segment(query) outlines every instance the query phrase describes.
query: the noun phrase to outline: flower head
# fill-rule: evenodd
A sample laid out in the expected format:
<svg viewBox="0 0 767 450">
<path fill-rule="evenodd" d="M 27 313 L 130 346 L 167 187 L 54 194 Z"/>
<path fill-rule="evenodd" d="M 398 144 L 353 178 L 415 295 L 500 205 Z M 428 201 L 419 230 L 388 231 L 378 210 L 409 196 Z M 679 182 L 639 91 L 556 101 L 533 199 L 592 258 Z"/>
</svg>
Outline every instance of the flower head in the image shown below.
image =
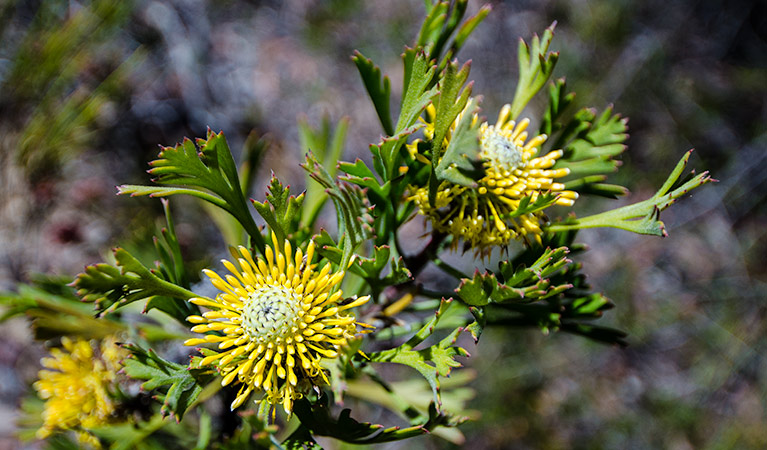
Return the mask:
<svg viewBox="0 0 767 450">
<path fill-rule="evenodd" d="M 78 438 L 81 442 L 99 448 L 99 440 L 85 430 L 103 425 L 109 422 L 113 415 L 115 407 L 111 394 L 115 387 L 118 372 L 121 367 L 120 361 L 128 356 L 126 351 L 117 346 L 114 339 L 106 339 L 102 341 L 98 352 L 94 352 L 94 346 L 90 342 L 80 339 L 73 341 L 66 337 L 62 337 L 63 349 L 51 348 L 50 357 L 42 358 L 41 363 L 46 369 L 39 371 L 38 380 L 34 383 L 34 387 L 45 402 L 43 414 L 43 425 L 37 432 L 37 438 L 45 439 L 56 430 L 76 429 Z"/>
<path fill-rule="evenodd" d="M 579 195 L 575 192 L 566 190 L 563 184 L 554 181 L 569 174 L 568 168 L 551 169 L 563 154 L 562 150 L 552 151 L 541 157 L 536 157 L 547 135 L 537 135 L 528 140 L 529 119 L 524 119 L 517 123 L 510 119 L 510 105 L 504 105 L 494 126 L 484 122 L 479 127 L 480 157 L 483 161 L 485 175 L 477 181 L 477 188 L 472 188 L 444 181 L 438 187 L 434 203 L 430 204 L 428 187 L 413 188 L 411 198 L 418 206 L 421 213 L 430 217 L 434 230 L 452 235 L 456 238 L 454 245 L 461 239 L 480 253 L 487 253 L 492 247 L 507 245 L 512 239 L 540 241 L 542 226 L 547 220 L 543 211 L 519 213 L 520 203 L 528 196 L 531 204 L 547 191 L 557 195 L 555 204 L 571 206 Z M 428 140 L 433 137 L 435 109 L 431 105 L 427 110 L 424 134 Z M 445 140 L 449 140 L 465 111 L 457 116 Z M 410 146 L 411 152 L 418 146 Z M 420 161 L 427 160 L 416 155 Z"/>
<path fill-rule="evenodd" d="M 273 405 L 280 404 L 290 414 L 294 400 L 301 398 L 311 387 L 327 381 L 322 366 L 323 359 L 338 357 L 340 348 L 356 335 L 357 322 L 354 316 L 345 311 L 369 301 L 369 295 L 341 305 L 343 293 L 338 287 L 344 276 L 343 270 L 331 274 L 331 266 L 328 262 L 319 270 L 311 263 L 315 248 L 314 243 L 310 241 L 305 254 L 298 248 L 294 253 L 288 240 L 281 245 L 272 234 L 273 248 L 267 246 L 264 258 L 254 259 L 246 248 L 240 247 L 234 252 L 239 268 L 227 260 L 221 261 L 231 273 L 222 277 L 210 270 L 203 271 L 221 292 L 213 299 L 193 298 L 191 302 L 211 309 L 200 316 L 189 316 L 188 321 L 197 324 L 191 330 L 196 333 L 219 332 L 185 341 L 186 345 L 217 343 L 220 351 L 203 358 L 199 366 L 215 364 L 223 377 L 222 384 L 227 385 L 237 380 L 242 385 L 230 408 L 235 409 L 247 399 L 253 390 L 265 391 L 264 400 Z"/>
</svg>

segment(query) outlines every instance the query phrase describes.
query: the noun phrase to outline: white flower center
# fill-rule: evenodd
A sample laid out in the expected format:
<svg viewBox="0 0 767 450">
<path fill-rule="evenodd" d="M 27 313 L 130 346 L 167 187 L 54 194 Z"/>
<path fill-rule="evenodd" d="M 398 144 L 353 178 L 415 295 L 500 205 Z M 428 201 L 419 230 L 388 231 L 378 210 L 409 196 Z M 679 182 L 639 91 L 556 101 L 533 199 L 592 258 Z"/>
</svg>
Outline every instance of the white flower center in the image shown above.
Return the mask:
<svg viewBox="0 0 767 450">
<path fill-rule="evenodd" d="M 301 296 L 297 294 L 291 289 L 279 286 L 259 286 L 245 301 L 245 305 L 242 314 L 242 326 L 253 340 L 260 343 L 273 342 L 278 343 L 288 337 L 292 336 L 301 319 L 303 310 L 301 306 Z"/>
<path fill-rule="evenodd" d="M 523 149 L 516 145 L 505 136 L 497 131 L 491 126 L 483 135 L 481 141 L 481 157 L 486 160 L 490 161 L 493 165 L 499 166 L 509 171 L 516 169 L 523 165 Z"/>
</svg>

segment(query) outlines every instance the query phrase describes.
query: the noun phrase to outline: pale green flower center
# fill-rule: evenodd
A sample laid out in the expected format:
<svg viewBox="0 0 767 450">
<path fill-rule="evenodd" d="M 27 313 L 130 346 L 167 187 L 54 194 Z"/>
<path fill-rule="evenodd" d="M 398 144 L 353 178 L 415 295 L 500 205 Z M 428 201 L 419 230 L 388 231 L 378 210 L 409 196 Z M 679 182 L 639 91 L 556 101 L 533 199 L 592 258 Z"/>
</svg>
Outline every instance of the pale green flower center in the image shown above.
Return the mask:
<svg viewBox="0 0 767 450">
<path fill-rule="evenodd" d="M 521 166 L 523 162 L 523 149 L 512 142 L 505 136 L 497 131 L 491 126 L 484 134 L 481 140 L 481 155 L 483 159 L 490 161 L 493 165 L 501 167 L 506 170 L 511 171 Z"/>
<path fill-rule="evenodd" d="M 250 337 L 255 341 L 262 343 L 272 342 L 278 344 L 294 334 L 300 322 L 303 311 L 301 307 L 301 296 L 295 293 L 292 289 L 280 286 L 260 286 L 245 300 L 245 305 L 242 314 L 242 326 Z"/>
</svg>

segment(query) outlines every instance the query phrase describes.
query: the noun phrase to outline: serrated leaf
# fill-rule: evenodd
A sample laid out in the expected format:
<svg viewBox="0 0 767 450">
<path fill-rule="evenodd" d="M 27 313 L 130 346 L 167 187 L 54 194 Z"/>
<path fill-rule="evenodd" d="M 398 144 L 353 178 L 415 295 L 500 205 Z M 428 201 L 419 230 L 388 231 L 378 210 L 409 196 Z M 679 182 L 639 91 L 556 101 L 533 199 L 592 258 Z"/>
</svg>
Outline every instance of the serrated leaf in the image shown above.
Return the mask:
<svg viewBox="0 0 767 450">
<path fill-rule="evenodd" d="M 585 108 L 577 112 L 565 126 L 558 122 L 553 125 L 563 129 L 557 140 L 552 140 L 552 148 L 563 148 L 564 154 L 555 164 L 554 168 L 567 168 L 571 173 L 563 179 L 567 189 L 577 190 L 580 194 L 594 194 L 614 198 L 628 192 L 625 188 L 600 183 L 607 177 L 605 175 L 616 171 L 621 162 L 613 159 L 625 151 L 624 141 L 628 138 L 627 129 L 627 120 L 618 114 L 612 114 L 612 105 L 597 117 L 596 110 Z"/>
<path fill-rule="evenodd" d="M 583 322 L 601 317 L 604 311 L 614 306 L 603 294 L 589 292 L 590 288 L 579 271 L 580 264 L 571 262 L 567 257 L 570 252 L 569 247 L 548 248 L 530 247 L 516 256 L 513 261 L 501 261 L 497 272 L 476 273 L 473 279 L 464 279 L 456 291 L 461 300 L 470 305 L 470 311 L 476 320 L 468 328 L 476 340 L 486 326 L 535 327 L 546 333 L 557 331 L 571 332 L 603 342 L 624 345 L 625 333 L 607 328 L 588 325 Z M 582 246 L 572 243 L 573 233 L 557 235 L 547 234 L 542 237 L 545 243 L 550 244 L 555 242 L 570 246 L 579 252 Z"/>
<path fill-rule="evenodd" d="M 547 52 L 553 36 L 553 32 L 556 22 L 547 28 L 541 38 L 534 34 L 530 47 L 524 40 L 520 39 L 518 49 L 519 79 L 511 106 L 510 118 L 515 121 L 529 102 L 540 90 L 550 77 L 558 59 L 559 53 Z"/>
<path fill-rule="evenodd" d="M 565 78 L 561 78 L 550 84 L 549 90 L 549 102 L 543 117 L 540 129 L 538 134 L 543 134 L 550 136 L 561 129 L 563 125 L 560 123 L 560 118 L 563 113 L 572 103 L 575 97 L 575 93 L 567 93 Z"/>
<path fill-rule="evenodd" d="M 662 186 L 653 197 L 643 201 L 612 210 L 582 218 L 573 219 L 546 227 L 549 232 L 556 232 L 586 228 L 605 227 L 610 227 L 622 229 L 640 234 L 646 234 L 660 236 L 666 236 L 665 225 L 659 220 L 660 212 L 668 207 L 693 189 L 712 181 L 707 171 L 692 177 L 686 182 L 679 186 L 678 182 L 687 164 L 692 150 L 690 150 L 682 158 Z"/>
<path fill-rule="evenodd" d="M 361 159 L 356 159 L 354 164 L 346 162 L 339 162 L 339 169 L 345 173 L 356 177 L 363 178 L 375 178 L 375 174 L 367 166 Z"/>
<path fill-rule="evenodd" d="M 466 63 L 459 70 L 457 63 L 449 63 L 437 84 L 440 92 L 435 99 L 434 135 L 432 141 L 432 165 L 436 167 L 443 155 L 442 145 L 451 127 L 460 113 L 466 109 L 472 90 L 472 82 L 465 86 L 470 70 L 470 64 Z M 463 118 L 469 120 L 463 128 L 471 128 L 471 119 L 477 108 L 476 100 L 472 100 L 471 104 Z"/>
<path fill-rule="evenodd" d="M 396 285 L 410 281 L 414 278 L 412 274 L 405 264 L 402 256 L 397 259 L 392 258 L 390 268 L 391 266 L 391 272 L 383 278 L 383 283 L 386 285 Z"/>
<path fill-rule="evenodd" d="M 416 41 L 416 47 L 425 49 L 431 60 L 439 61 L 440 70 L 446 66 L 456 55 L 469 36 L 490 11 L 490 5 L 483 5 L 476 14 L 461 23 L 465 14 L 468 4 L 468 0 L 460 0 L 456 1 L 445 1 L 427 2 L 427 15 L 423 22 Z M 452 38 L 452 42 L 448 50 L 444 50 Z"/>
<path fill-rule="evenodd" d="M 381 142 L 377 144 L 371 144 L 369 148 L 373 156 L 374 167 L 382 179 L 387 181 L 378 189 L 384 189 L 384 187 L 399 176 L 397 166 L 399 162 L 403 147 L 410 135 L 414 133 L 424 125 L 422 124 L 416 124 L 399 132 L 393 136 L 383 138 Z"/>
<path fill-rule="evenodd" d="M 454 41 L 451 46 L 451 50 L 446 59 L 456 56 L 458 52 L 470 35 L 485 18 L 491 10 L 491 6 L 487 4 L 482 6 L 476 14 L 465 21 L 461 26 L 456 33 Z"/>
<path fill-rule="evenodd" d="M 487 291 L 493 289 L 492 282 L 496 277 L 492 276 L 492 280 L 488 280 L 477 272 L 474 278 L 470 279 L 462 279 L 460 284 L 456 291 L 456 292 L 461 300 L 468 305 L 473 306 L 484 306 L 490 303 L 490 296 Z M 486 287 L 485 284 L 486 280 L 490 282 L 490 286 Z"/>
<path fill-rule="evenodd" d="M 487 323 L 484 308 L 478 307 L 470 307 L 469 309 L 471 313 L 475 320 L 466 327 L 466 330 L 470 332 L 476 344 L 479 340 L 484 329 Z"/>
<path fill-rule="evenodd" d="M 324 228 L 320 233 L 312 238 L 315 243 L 317 253 L 324 258 L 339 266 L 342 264 L 344 253 L 333 240 Z M 352 264 L 348 270 L 353 273 L 362 277 L 367 275 L 365 271 L 357 264 Z"/>
<path fill-rule="evenodd" d="M 450 300 L 443 300 L 433 318 L 428 322 L 412 337 L 406 342 L 398 347 L 370 354 L 370 362 L 386 362 L 406 365 L 416 370 L 424 377 L 431 387 L 436 405 L 441 405 L 439 376 L 448 376 L 452 369 L 462 365 L 455 360 L 455 356 L 470 356 L 463 348 L 455 346 L 456 338 L 464 329 L 459 327 L 438 343 L 420 350 L 413 349 L 431 335 L 440 319 L 450 305 Z"/>
<path fill-rule="evenodd" d="M 473 188 L 477 186 L 476 180 L 482 177 L 484 173 L 479 155 L 480 150 L 479 141 L 479 123 L 472 118 L 473 114 L 476 109 L 476 102 L 472 100 L 458 125 L 455 129 L 445 152 L 436 166 L 434 173 L 438 181 L 448 181 L 452 183 Z M 430 199 L 432 194 L 430 189 Z"/>
<path fill-rule="evenodd" d="M 123 362 L 125 372 L 129 377 L 146 381 L 142 385 L 143 389 L 152 391 L 164 388 L 159 396 L 163 404 L 161 411 L 162 415 L 174 414 L 179 422 L 188 408 L 197 398 L 205 386 L 215 378 L 215 373 L 206 369 L 195 369 L 165 360 L 158 355 L 151 349 L 145 350 L 135 345 L 123 346 L 133 354 Z"/>
<path fill-rule="evenodd" d="M 572 287 L 570 283 L 553 284 L 550 279 L 553 275 L 563 269 L 570 261 L 566 259 L 568 251 L 565 247 L 554 249 L 545 249 L 536 261 L 529 267 L 522 265 L 515 266 L 510 262 L 504 261 L 499 264 L 498 277 L 493 273 L 489 271 L 482 273 L 477 271 L 472 279 L 462 279 L 456 292 L 460 299 L 469 306 L 482 307 L 492 303 L 525 302 L 539 301 L 558 294 Z"/>
<path fill-rule="evenodd" d="M 387 264 L 390 253 L 390 247 L 386 245 L 382 246 L 374 246 L 374 253 L 371 258 L 361 257 L 359 258 L 357 263 L 366 274 L 368 278 L 378 278 L 379 274 Z"/>
<path fill-rule="evenodd" d="M 153 181 L 161 185 L 176 185 L 180 187 L 161 187 L 126 185 L 118 186 L 118 194 L 129 194 L 133 196 L 148 195 L 154 197 L 163 197 L 180 194 L 191 195 L 204 200 L 228 212 L 240 222 L 260 251 L 264 249 L 264 240 L 248 208 L 241 186 L 236 166 L 223 133 L 216 134 L 209 129 L 206 140 L 198 139 L 194 142 L 186 138 L 174 147 L 163 147 L 157 160 L 152 161 L 149 173 L 154 176 Z"/>
<path fill-rule="evenodd" d="M 101 315 L 137 301 L 146 299 L 148 303 L 145 310 L 157 307 L 185 325 L 185 318 L 194 312 L 186 300 L 197 296 L 192 292 L 175 284 L 163 280 L 143 265 L 134 257 L 124 249 L 116 248 L 114 252 L 116 267 L 103 263 L 85 267 L 85 272 L 78 275 L 73 283 L 78 295 L 85 301 L 95 303 L 98 311 Z M 149 302 L 154 299 L 169 298 L 177 300 L 159 301 L 150 305 Z"/>
<path fill-rule="evenodd" d="M 416 51 L 413 60 L 403 97 L 399 119 L 395 128 L 395 135 L 412 126 L 420 115 L 423 110 L 437 93 L 437 86 L 428 88 L 436 70 L 436 67 L 431 65 L 425 53 L 421 51 Z"/>
<path fill-rule="evenodd" d="M 306 155 L 306 162 L 301 166 L 310 174 L 311 178 L 318 182 L 326 190 L 327 194 L 333 201 L 339 221 L 339 233 L 343 240 L 343 255 L 341 263 L 344 268 L 351 260 L 352 254 L 363 240 L 372 235 L 370 207 L 366 202 L 366 198 L 359 187 L 346 183 L 340 183 L 331 177 L 327 171 L 317 160 L 311 152 Z"/>
<path fill-rule="evenodd" d="M 390 96 L 391 90 L 390 81 L 388 77 L 382 75 L 380 68 L 358 51 L 356 50 L 352 59 L 357 67 L 366 89 L 373 103 L 382 126 L 386 135 L 390 135 L 394 134 L 394 128 L 391 121 L 390 104 Z"/>
<path fill-rule="evenodd" d="M 292 238 L 299 229 L 299 225 L 302 217 L 302 211 L 301 207 L 305 197 L 303 193 L 297 196 L 290 196 L 290 186 L 283 186 L 273 173 L 266 197 L 266 201 L 262 203 L 255 200 L 251 200 L 255 208 L 276 235 L 279 242 L 281 242 L 288 238 Z"/>
<path fill-rule="evenodd" d="M 400 113 L 392 138 L 386 138 L 380 145 L 370 147 L 374 157 L 374 165 L 384 181 L 392 180 L 399 175 L 398 170 L 400 155 L 400 150 L 409 135 L 418 128 L 414 126 L 421 113 L 432 100 L 437 93 L 437 85 L 432 86 L 432 81 L 437 67 L 432 65 L 425 53 L 421 50 L 407 49 L 403 55 L 405 73 L 403 95 Z"/>
<path fill-rule="evenodd" d="M 391 180 L 381 184 L 373 173 L 362 160 L 356 159 L 354 164 L 343 162 L 339 163 L 339 169 L 348 175 L 340 179 L 357 185 L 368 190 L 368 195 L 376 206 L 383 208 L 384 203 L 388 201 L 391 190 Z M 391 145 L 397 145 L 395 140 Z M 387 145 L 383 141 L 380 145 Z"/>
</svg>

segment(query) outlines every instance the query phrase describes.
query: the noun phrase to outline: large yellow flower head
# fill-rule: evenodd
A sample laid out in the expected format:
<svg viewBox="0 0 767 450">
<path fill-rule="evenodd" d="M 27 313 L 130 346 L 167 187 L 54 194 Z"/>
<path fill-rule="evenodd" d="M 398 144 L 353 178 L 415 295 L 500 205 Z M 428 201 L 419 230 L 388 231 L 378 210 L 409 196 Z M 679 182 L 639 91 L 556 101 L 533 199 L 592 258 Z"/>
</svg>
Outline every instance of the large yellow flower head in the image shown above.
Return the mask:
<svg viewBox="0 0 767 450">
<path fill-rule="evenodd" d="M 108 423 L 113 416 L 115 406 L 111 394 L 114 390 L 118 372 L 121 368 L 121 360 L 128 356 L 127 352 L 117 346 L 114 339 L 105 339 L 101 344 L 98 352 L 94 352 L 94 347 L 90 342 L 80 339 L 73 341 L 66 337 L 62 337 L 63 349 L 51 348 L 50 357 L 42 358 L 41 363 L 46 369 L 39 371 L 38 379 L 33 385 L 40 397 L 45 400 L 44 410 L 42 414 L 43 425 L 37 432 L 37 438 L 45 439 L 56 430 L 76 429 L 78 438 L 81 442 L 99 448 L 99 440 L 86 431 Z"/>
<path fill-rule="evenodd" d="M 525 118 L 518 123 L 510 119 L 510 105 L 504 105 L 494 126 L 485 122 L 480 125 L 480 157 L 483 161 L 485 174 L 477 183 L 477 188 L 471 188 L 444 181 L 439 185 L 434 205 L 430 204 L 428 187 L 412 189 L 411 199 L 415 201 L 421 212 L 429 217 L 435 230 L 455 236 L 454 246 L 460 239 L 481 253 L 486 253 L 496 246 L 504 246 L 514 239 L 539 242 L 546 216 L 542 211 L 521 214 L 517 212 L 524 198 L 529 196 L 531 203 L 544 193 L 550 192 L 557 195 L 556 204 L 571 207 L 579 195 L 573 191 L 565 190 L 564 184 L 554 181 L 569 174 L 568 168 L 551 169 L 563 154 L 562 150 L 552 151 L 541 157 L 536 157 L 547 135 L 537 135 L 528 140 L 527 128 L 531 122 Z M 425 135 L 428 140 L 433 137 L 435 109 L 430 105 L 427 109 Z M 457 117 L 445 139 L 449 142 L 453 132 L 462 118 L 464 111 Z M 412 152 L 418 146 L 410 146 Z M 422 162 L 427 159 L 417 156 Z M 476 114 L 472 119 L 478 121 Z"/>
<path fill-rule="evenodd" d="M 369 295 L 342 305 L 343 292 L 338 288 L 344 276 L 344 270 L 332 273 L 329 261 L 319 270 L 311 263 L 315 249 L 314 243 L 310 241 L 305 254 L 298 248 L 294 254 L 289 242 L 279 243 L 272 234 L 273 247 L 266 246 L 265 259 L 254 259 L 248 249 L 239 246 L 235 254 L 239 268 L 227 260 L 221 261 L 231 273 L 222 277 L 209 269 L 204 272 L 220 292 L 215 299 L 193 298 L 190 302 L 211 309 L 200 316 L 189 316 L 188 321 L 197 324 L 191 330 L 197 333 L 218 332 L 185 341 L 186 346 L 217 342 L 220 352 L 204 357 L 199 366 L 217 365 L 225 386 L 237 380 L 242 385 L 236 398 L 231 405 L 232 410 L 241 405 L 254 390 L 264 390 L 264 399 L 271 405 L 281 404 L 287 413 L 291 413 L 294 400 L 299 399 L 312 387 L 327 381 L 322 365 L 324 359 L 338 357 L 340 348 L 356 335 L 358 323 L 353 315 L 345 311 L 369 301 Z"/>
</svg>

